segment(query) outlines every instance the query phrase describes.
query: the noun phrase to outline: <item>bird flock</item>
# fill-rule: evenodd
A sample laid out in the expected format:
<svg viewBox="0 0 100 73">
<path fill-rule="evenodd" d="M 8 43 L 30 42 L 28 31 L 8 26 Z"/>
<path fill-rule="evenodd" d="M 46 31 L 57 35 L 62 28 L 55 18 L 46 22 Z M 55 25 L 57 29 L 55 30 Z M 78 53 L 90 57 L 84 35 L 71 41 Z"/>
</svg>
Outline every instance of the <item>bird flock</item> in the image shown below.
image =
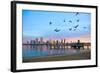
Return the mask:
<svg viewBox="0 0 100 73">
<path fill-rule="evenodd" d="M 78 29 L 79 25 L 79 24 L 76 25 L 72 27 L 68 27 L 70 28 L 67 30 L 72 31 L 73 30 L 74 31 Z M 73 23 L 73 21 L 72 20 L 68 20 L 64 19 L 63 22 L 64 23 L 68 22 L 69 23 Z M 55 28 L 54 31 L 56 32 L 60 32 L 62 30 L 58 28 Z M 53 23 L 51 20 L 49 23 L 50 26 L 54 24 Z M 77 12 L 76 11 L 75 16 L 78 16 L 79 14 L 79 12 Z M 80 19 L 77 19 L 76 22 L 79 23 L 80 21 Z M 84 26 L 83 29 L 86 29 L 88 27 Z"/>
</svg>

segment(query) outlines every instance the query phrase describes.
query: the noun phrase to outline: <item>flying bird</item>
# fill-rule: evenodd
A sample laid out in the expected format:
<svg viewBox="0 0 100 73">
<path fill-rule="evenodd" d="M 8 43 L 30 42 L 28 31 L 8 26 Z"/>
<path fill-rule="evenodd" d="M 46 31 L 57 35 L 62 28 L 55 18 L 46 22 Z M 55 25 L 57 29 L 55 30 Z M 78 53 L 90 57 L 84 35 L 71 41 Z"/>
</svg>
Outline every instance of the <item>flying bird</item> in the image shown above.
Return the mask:
<svg viewBox="0 0 100 73">
<path fill-rule="evenodd" d="M 53 24 L 51 23 L 53 22 L 49 22 L 49 25 Z"/>
<path fill-rule="evenodd" d="M 70 32 L 72 29 L 73 28 L 69 28 Z"/>
<path fill-rule="evenodd" d="M 73 27 L 76 28 L 80 25 L 76 25 L 76 26 Z"/>
<path fill-rule="evenodd" d="M 88 27 L 83 27 L 85 29 Z"/>
<path fill-rule="evenodd" d="M 65 20 L 64 21 L 65 23 Z"/>
<path fill-rule="evenodd" d="M 79 22 L 79 19 L 77 19 L 77 22 Z"/>
<path fill-rule="evenodd" d="M 69 20 L 70 23 L 73 23 L 71 22 L 73 21 Z"/>
<path fill-rule="evenodd" d="M 61 30 L 56 28 L 56 29 L 53 31 L 58 32 Z"/>
<path fill-rule="evenodd" d="M 79 13 L 78 11 L 76 14 L 76 17 Z"/>
</svg>

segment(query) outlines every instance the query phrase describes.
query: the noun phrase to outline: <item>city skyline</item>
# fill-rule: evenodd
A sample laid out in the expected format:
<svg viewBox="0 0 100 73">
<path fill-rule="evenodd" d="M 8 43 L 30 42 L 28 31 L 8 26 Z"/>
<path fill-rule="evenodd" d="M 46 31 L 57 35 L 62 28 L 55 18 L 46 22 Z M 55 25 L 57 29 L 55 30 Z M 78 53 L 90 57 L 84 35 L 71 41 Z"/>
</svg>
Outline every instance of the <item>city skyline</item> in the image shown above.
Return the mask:
<svg viewBox="0 0 100 73">
<path fill-rule="evenodd" d="M 45 46 L 49 48 L 50 49 L 66 49 L 64 48 L 69 49 L 69 48 L 72 49 L 90 49 L 91 47 L 91 43 L 89 42 L 82 42 L 79 40 L 72 42 L 74 41 L 67 42 L 66 39 L 56 40 L 51 40 L 43 41 L 45 40 L 41 37 L 42 38 L 37 38 L 33 40 L 29 40 L 23 43 L 22 45 L 25 46 L 29 46 L 39 49 L 37 48 L 41 48 L 39 47 L 40 45 L 42 48 L 40 49 L 43 49 L 43 47 L 42 46 Z"/>
<path fill-rule="evenodd" d="M 88 36 L 81 36 L 80 38 L 76 37 L 78 38 L 75 37 L 75 38 L 68 37 L 70 38 L 62 38 L 66 40 L 66 42 L 72 42 L 70 41 L 77 42 L 75 41 L 80 40 L 82 42 L 91 42 L 91 40 L 90 35 L 86 35 Z M 28 41 L 35 40 L 36 38 L 40 39 L 41 37 L 35 37 L 37 38 L 31 37 L 24 37 L 22 38 L 23 42 L 24 43 Z M 61 39 L 53 39 L 55 38 L 51 39 L 47 39 L 42 37 L 43 39 L 44 43 L 45 42 L 49 40 L 53 41 L 56 40 L 54 41 L 59 40 L 63 40 Z"/>
<path fill-rule="evenodd" d="M 38 38 L 30 39 L 23 40 L 23 44 L 27 44 L 28 41 L 28 44 L 32 42 L 33 42 L 37 43 L 35 42 L 40 43 L 42 42 L 43 44 L 43 42 L 46 43 L 48 41 L 52 42 L 56 41 L 54 42 L 59 41 L 57 42 L 65 41 L 67 43 L 74 43 L 78 41 L 79 40 L 81 41 L 79 42 L 86 43 L 92 43 L 89 41 L 83 41 L 79 39 L 77 39 L 75 38 L 73 42 L 73 38 L 71 39 L 63 39 L 57 40 L 59 39 L 54 40 L 50 39 L 45 39 L 42 37 Z"/>
</svg>

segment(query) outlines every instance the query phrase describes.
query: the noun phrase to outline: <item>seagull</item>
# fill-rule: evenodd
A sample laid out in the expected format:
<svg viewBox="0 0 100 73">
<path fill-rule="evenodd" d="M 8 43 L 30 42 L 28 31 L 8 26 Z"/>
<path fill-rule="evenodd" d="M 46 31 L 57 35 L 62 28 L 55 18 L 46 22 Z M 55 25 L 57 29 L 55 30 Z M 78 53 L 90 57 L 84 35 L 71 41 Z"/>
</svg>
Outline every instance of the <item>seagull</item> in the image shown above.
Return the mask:
<svg viewBox="0 0 100 73">
<path fill-rule="evenodd" d="M 71 22 L 73 21 L 69 20 L 70 23 L 73 23 Z"/>
<path fill-rule="evenodd" d="M 56 29 L 53 31 L 58 32 L 61 30 L 56 28 Z"/>
<path fill-rule="evenodd" d="M 76 28 L 80 25 L 76 25 L 76 26 L 73 27 Z"/>
<path fill-rule="evenodd" d="M 76 17 L 79 13 L 78 11 L 76 14 Z"/>
<path fill-rule="evenodd" d="M 65 23 L 65 20 L 64 21 Z"/>
<path fill-rule="evenodd" d="M 85 29 L 88 27 L 83 27 Z"/>
<path fill-rule="evenodd" d="M 70 32 L 72 29 L 73 28 L 69 28 Z"/>
<path fill-rule="evenodd" d="M 79 19 L 76 21 L 79 22 Z"/>
<path fill-rule="evenodd" d="M 49 22 L 49 25 L 53 24 L 51 23 L 53 22 Z"/>
</svg>

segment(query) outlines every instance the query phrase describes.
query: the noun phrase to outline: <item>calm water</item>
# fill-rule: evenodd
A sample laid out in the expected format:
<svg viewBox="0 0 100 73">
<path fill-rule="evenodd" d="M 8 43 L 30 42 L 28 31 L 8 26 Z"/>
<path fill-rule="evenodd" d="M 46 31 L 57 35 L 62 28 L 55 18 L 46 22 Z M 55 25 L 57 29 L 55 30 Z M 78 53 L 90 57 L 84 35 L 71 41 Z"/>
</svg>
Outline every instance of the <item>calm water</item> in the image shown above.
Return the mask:
<svg viewBox="0 0 100 73">
<path fill-rule="evenodd" d="M 23 57 L 41 57 L 46 56 L 50 56 L 54 55 L 52 56 L 61 55 L 70 55 L 75 53 L 79 53 L 81 52 L 74 49 L 67 49 L 69 48 L 61 49 L 50 49 L 49 47 L 45 46 L 33 46 L 27 45 L 29 46 L 24 45 L 23 48 L 22 52 L 23 51 L 22 55 L 23 53 Z"/>
</svg>

